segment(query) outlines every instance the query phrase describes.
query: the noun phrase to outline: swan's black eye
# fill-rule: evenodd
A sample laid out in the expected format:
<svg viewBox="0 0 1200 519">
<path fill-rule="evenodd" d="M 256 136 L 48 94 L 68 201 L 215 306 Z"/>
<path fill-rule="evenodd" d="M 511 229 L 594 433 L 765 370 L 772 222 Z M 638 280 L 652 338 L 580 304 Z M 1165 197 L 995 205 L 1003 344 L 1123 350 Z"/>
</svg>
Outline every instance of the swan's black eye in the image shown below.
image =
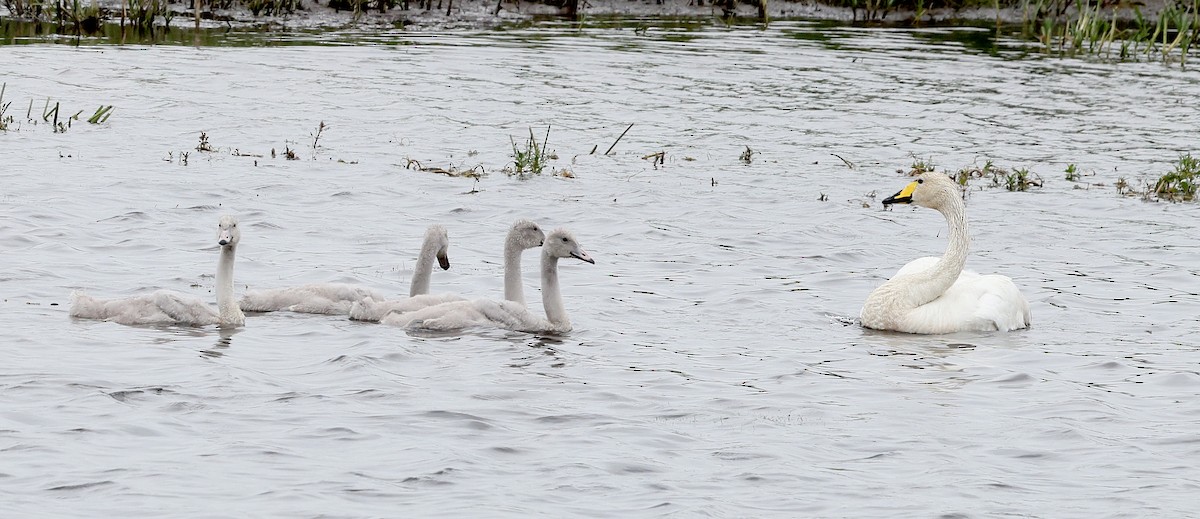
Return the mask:
<svg viewBox="0 0 1200 519">
<path fill-rule="evenodd" d="M 567 242 L 570 240 L 566 237 L 563 237 L 562 240 L 562 242 L 566 243 Z"/>
<path fill-rule="evenodd" d="M 918 179 L 916 180 L 918 184 L 922 184 L 923 183 L 923 179 Z"/>
</svg>

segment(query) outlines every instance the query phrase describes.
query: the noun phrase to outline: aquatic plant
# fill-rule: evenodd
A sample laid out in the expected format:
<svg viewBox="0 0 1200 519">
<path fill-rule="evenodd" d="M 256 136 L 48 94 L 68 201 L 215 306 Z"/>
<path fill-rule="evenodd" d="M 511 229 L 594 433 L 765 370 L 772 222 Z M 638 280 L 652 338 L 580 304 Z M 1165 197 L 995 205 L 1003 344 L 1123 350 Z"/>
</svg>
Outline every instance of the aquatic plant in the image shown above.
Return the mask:
<svg viewBox="0 0 1200 519">
<path fill-rule="evenodd" d="M 265 15 L 270 16 L 274 16 L 291 13 L 295 11 L 298 4 L 296 0 L 246 0 L 245 6 L 256 16 Z M 354 9 L 357 13 L 359 9 L 359 2 L 355 2 Z M 332 8 L 335 2 L 330 2 Z"/>
<path fill-rule="evenodd" d="M 1032 173 L 1026 168 L 1015 168 L 1007 173 L 999 169 L 997 173 L 1003 174 L 1005 188 L 1009 191 L 1026 191 L 1031 187 L 1041 187 L 1043 183 L 1040 177 Z"/>
<path fill-rule="evenodd" d="M 8 109 L 11 105 L 11 101 L 7 103 L 4 102 L 4 93 L 6 89 L 6 83 L 0 84 L 0 131 L 8 131 L 10 125 L 13 121 L 13 117 L 10 115 L 5 115 Z"/>
<path fill-rule="evenodd" d="M 461 177 L 472 178 L 477 180 L 487 175 L 485 169 L 481 163 L 473 167 L 465 169 L 456 169 L 452 163 L 448 168 L 434 167 L 424 167 L 418 160 L 410 158 L 406 158 L 406 169 L 445 175 L 451 177 Z"/>
<path fill-rule="evenodd" d="M 640 157 L 644 160 L 652 160 L 652 166 L 657 170 L 660 164 L 665 166 L 665 151 L 658 151 L 660 152 L 651 153 Z"/>
<path fill-rule="evenodd" d="M 935 165 L 931 158 L 922 159 L 913 154 L 909 156 L 913 158 L 913 162 L 910 166 L 909 172 L 905 173 L 909 176 L 917 176 L 924 173 L 935 170 Z M 903 172 L 903 170 L 899 170 L 898 172 Z"/>
<path fill-rule="evenodd" d="M 1154 194 L 1160 198 L 1172 201 L 1188 201 L 1196 199 L 1197 191 L 1200 187 L 1200 160 L 1188 153 L 1180 156 L 1171 172 L 1161 175 L 1153 187 Z"/>
<path fill-rule="evenodd" d="M 319 144 L 319 140 L 322 134 L 328 127 L 322 120 L 314 133 L 310 133 L 310 135 L 313 139 L 311 147 L 312 147 L 312 156 L 313 160 L 316 160 Z"/>
<path fill-rule="evenodd" d="M 1065 174 L 1065 179 L 1069 181 L 1075 182 L 1080 180 L 1080 175 L 1075 164 L 1071 163 L 1066 167 Z"/>
<path fill-rule="evenodd" d="M 525 142 L 523 147 L 518 147 L 517 143 L 510 137 L 513 150 L 513 160 L 511 168 L 505 168 L 505 172 L 511 176 L 516 175 L 523 177 L 530 175 L 541 175 L 548 159 L 546 152 L 550 130 L 548 125 L 545 137 L 540 146 L 531 128 L 529 130 L 529 138 Z"/>
<path fill-rule="evenodd" d="M 201 132 L 199 139 L 199 144 L 195 147 L 196 151 L 209 152 L 216 151 L 210 144 L 207 136 L 205 132 Z"/>
<path fill-rule="evenodd" d="M 1007 191 L 1026 191 L 1033 187 L 1042 187 L 1044 182 L 1041 177 L 1027 168 L 1019 168 L 1007 169 L 996 165 L 992 159 L 986 159 L 982 166 L 975 164 L 953 171 L 943 171 L 946 175 L 959 185 L 965 198 L 971 186 L 979 184 L 972 182 L 981 180 L 986 182 L 980 188 L 990 187 L 995 188 L 1003 186 Z M 896 172 L 915 176 L 925 172 L 934 170 L 932 159 L 916 159 L 907 173 L 902 168 Z"/>
<path fill-rule="evenodd" d="M 106 106 L 102 105 L 97 110 L 88 120 L 89 123 L 94 124 L 99 124 L 107 121 L 113 110 L 113 105 L 108 105 Z"/>
<path fill-rule="evenodd" d="M 1158 59 L 1168 63 L 1176 59 L 1184 66 L 1195 43 L 1200 40 L 1200 0 L 1176 0 L 1159 11 L 1157 18 L 1146 18 L 1138 7 L 1132 7 L 1132 16 L 1121 17 L 1122 9 L 1129 9 L 1123 2 L 1115 7 L 1098 1 L 1094 3 L 1088 0 L 1078 4 L 1073 0 L 1024 0 L 1022 34 L 1040 41 L 1044 52 L 1066 56 L 1090 55 L 1119 60 Z"/>
<path fill-rule="evenodd" d="M 613 143 L 606 151 L 604 154 L 609 155 L 619 142 L 629 131 L 634 125 L 634 123 L 631 123 L 617 138 Z M 594 153 L 599 146 L 592 148 L 591 154 L 595 154 Z"/>
<path fill-rule="evenodd" d="M 751 164 L 753 156 L 756 152 L 747 145 L 744 150 L 739 157 L 740 161 L 747 165 Z"/>
</svg>

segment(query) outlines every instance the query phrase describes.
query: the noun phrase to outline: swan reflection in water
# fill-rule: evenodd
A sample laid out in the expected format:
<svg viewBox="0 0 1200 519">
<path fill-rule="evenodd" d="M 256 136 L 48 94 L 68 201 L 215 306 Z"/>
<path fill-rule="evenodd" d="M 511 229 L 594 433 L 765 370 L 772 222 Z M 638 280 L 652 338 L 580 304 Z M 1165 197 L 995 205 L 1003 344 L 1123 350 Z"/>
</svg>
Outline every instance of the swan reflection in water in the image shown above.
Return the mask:
<svg viewBox="0 0 1200 519">
<path fill-rule="evenodd" d="M 214 345 L 208 349 L 201 349 L 199 352 L 201 357 L 212 358 L 219 358 L 225 356 L 225 350 L 231 348 L 233 336 L 242 331 L 241 329 L 218 328 L 218 337 Z"/>
</svg>

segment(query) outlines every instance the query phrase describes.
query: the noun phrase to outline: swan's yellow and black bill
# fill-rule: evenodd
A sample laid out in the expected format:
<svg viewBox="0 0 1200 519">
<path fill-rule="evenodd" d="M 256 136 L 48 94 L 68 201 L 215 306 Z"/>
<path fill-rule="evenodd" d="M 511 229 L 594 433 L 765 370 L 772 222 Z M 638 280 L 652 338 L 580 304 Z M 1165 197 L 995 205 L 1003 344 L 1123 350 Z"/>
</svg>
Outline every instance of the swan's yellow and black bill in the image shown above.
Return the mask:
<svg viewBox="0 0 1200 519">
<path fill-rule="evenodd" d="M 913 181 L 900 191 L 893 195 L 887 198 L 882 202 L 885 206 L 893 204 L 908 204 L 912 202 L 912 193 L 919 184 L 917 181 Z"/>
</svg>

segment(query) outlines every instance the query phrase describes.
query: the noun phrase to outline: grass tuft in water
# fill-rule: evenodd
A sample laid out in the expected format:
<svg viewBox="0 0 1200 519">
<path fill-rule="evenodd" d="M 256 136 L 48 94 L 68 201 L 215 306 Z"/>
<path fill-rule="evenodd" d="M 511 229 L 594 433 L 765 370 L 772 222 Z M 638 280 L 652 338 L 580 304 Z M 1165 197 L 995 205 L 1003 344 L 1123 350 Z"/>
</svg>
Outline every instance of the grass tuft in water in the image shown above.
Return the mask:
<svg viewBox="0 0 1200 519">
<path fill-rule="evenodd" d="M 1042 187 L 1042 181 L 1040 177 L 1030 172 L 1028 168 L 1015 168 L 1007 173 L 1002 170 L 998 170 L 998 173 L 1003 174 L 1005 189 L 1009 191 L 1026 191 L 1031 187 Z"/>
<path fill-rule="evenodd" d="M 113 105 L 108 105 L 106 106 L 102 105 L 97 110 L 87 121 L 92 124 L 98 124 L 106 122 L 111 114 L 113 109 Z"/>
<path fill-rule="evenodd" d="M 549 157 L 546 152 L 550 130 L 548 125 L 543 141 L 539 145 L 531 127 L 529 131 L 529 138 L 525 142 L 523 147 L 519 147 L 515 140 L 510 137 L 513 150 L 513 161 L 511 166 L 505 168 L 504 172 L 510 176 L 518 176 L 523 178 L 534 175 L 541 175 L 547 164 Z"/>
<path fill-rule="evenodd" d="M 1077 182 L 1080 180 L 1081 176 L 1075 163 L 1071 163 L 1066 167 L 1065 172 L 1065 179 L 1068 181 Z"/>
<path fill-rule="evenodd" d="M 936 168 L 934 163 L 931 158 L 922 159 L 913 154 L 909 154 L 914 159 L 907 174 L 909 176 L 917 176 L 927 172 L 935 171 Z"/>
<path fill-rule="evenodd" d="M 1172 171 L 1160 176 L 1153 188 L 1154 194 L 1161 199 L 1173 201 L 1190 201 L 1196 199 L 1197 191 L 1200 186 L 1200 159 L 1195 158 L 1189 153 L 1180 156 Z"/>
</svg>

